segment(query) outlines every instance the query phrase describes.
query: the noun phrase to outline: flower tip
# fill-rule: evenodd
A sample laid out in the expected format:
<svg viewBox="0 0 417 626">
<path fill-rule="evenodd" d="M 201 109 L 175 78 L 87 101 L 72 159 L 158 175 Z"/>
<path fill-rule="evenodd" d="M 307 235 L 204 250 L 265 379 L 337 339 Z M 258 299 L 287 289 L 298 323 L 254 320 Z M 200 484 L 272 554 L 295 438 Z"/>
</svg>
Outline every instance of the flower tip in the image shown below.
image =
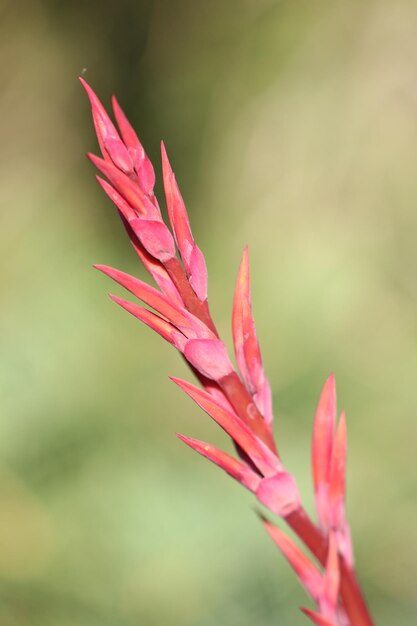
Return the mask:
<svg viewBox="0 0 417 626">
<path fill-rule="evenodd" d="M 162 168 L 164 177 L 166 177 L 172 174 L 172 170 L 168 157 L 167 152 L 164 141 L 162 139 L 160 143 L 161 149 L 161 154 Z"/>
<path fill-rule="evenodd" d="M 106 265 L 102 264 L 93 264 L 92 267 L 97 270 L 101 271 L 103 273 L 107 273 L 107 271 L 112 268 L 110 268 Z"/>
<path fill-rule="evenodd" d="M 119 103 L 115 95 L 113 94 L 111 97 L 111 102 L 113 109 L 116 108 L 120 109 L 121 108 Z"/>
<path fill-rule="evenodd" d="M 88 90 L 91 90 L 91 88 L 84 78 L 80 75 L 79 74 L 78 79 L 79 81 L 87 92 L 88 94 Z"/>
<path fill-rule="evenodd" d="M 86 156 L 90 161 L 93 165 L 97 166 L 97 163 L 104 161 L 98 156 L 93 153 L 87 151 Z"/>
<path fill-rule="evenodd" d="M 116 303 L 120 303 L 119 302 L 121 299 L 117 296 L 113 294 L 109 293 L 108 295 L 110 299 L 116 302 Z"/>
<path fill-rule="evenodd" d="M 79 80 L 86 92 L 93 110 L 97 109 L 95 110 L 102 109 L 102 105 L 93 89 L 92 88 L 82 76 L 78 76 Z"/>
</svg>

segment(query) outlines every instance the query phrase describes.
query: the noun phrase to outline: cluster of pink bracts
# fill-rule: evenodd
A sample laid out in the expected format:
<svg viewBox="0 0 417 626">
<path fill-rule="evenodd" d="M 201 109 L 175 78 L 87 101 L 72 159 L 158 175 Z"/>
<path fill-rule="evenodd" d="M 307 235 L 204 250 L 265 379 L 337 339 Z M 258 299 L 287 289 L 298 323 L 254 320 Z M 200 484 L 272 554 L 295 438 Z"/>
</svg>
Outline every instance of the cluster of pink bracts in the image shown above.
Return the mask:
<svg viewBox="0 0 417 626">
<path fill-rule="evenodd" d="M 333 374 L 325 383 L 315 416 L 312 451 L 312 465 L 318 526 L 312 522 L 303 507 L 295 480 L 286 470 L 276 449 L 272 427 L 271 389 L 264 372 L 251 309 L 248 252 L 244 251 L 235 290 L 233 312 L 233 338 L 239 375 L 234 367 L 212 321 L 207 300 L 207 271 L 204 257 L 193 238 L 185 206 L 163 144 L 162 149 L 163 180 L 169 219 L 173 234 L 164 222 L 154 192 L 155 174 L 152 166 L 135 132 L 114 97 L 113 109 L 119 130 L 113 124 L 98 98 L 86 82 L 80 78 L 90 100 L 96 133 L 103 158 L 88 154 L 90 160 L 107 180 L 97 176 L 98 182 L 116 206 L 135 250 L 159 289 L 152 287 L 130 275 L 103 265 L 95 266 L 156 312 L 114 296 L 112 299 L 171 343 L 181 352 L 199 381 L 201 388 L 180 379 L 173 379 L 233 440 L 239 458 L 235 458 L 207 443 L 179 435 L 186 444 L 219 466 L 253 493 L 264 506 L 284 520 L 318 562 L 318 566 L 279 528 L 262 518 L 267 531 L 292 566 L 303 586 L 316 604 L 316 610 L 301 609 L 318 626 L 372 626 L 372 621 L 355 576 L 349 530 L 345 515 L 346 422 L 343 412 L 336 426 L 336 394 Z"/>
</svg>

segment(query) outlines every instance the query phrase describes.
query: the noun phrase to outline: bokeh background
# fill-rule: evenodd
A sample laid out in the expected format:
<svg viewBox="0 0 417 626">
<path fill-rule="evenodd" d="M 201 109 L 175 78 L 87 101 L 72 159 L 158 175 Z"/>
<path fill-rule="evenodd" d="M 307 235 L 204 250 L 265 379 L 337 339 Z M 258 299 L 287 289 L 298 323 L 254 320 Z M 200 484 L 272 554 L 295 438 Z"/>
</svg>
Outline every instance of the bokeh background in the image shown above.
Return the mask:
<svg viewBox="0 0 417 626">
<path fill-rule="evenodd" d="M 221 433 L 167 380 L 168 374 L 188 376 L 176 352 L 105 298 L 112 285 L 90 267 L 98 261 L 144 276 L 111 205 L 99 189 L 84 152 L 96 149 L 88 103 L 76 79 L 82 71 L 105 102 L 116 92 L 160 172 L 159 139 L 164 137 L 188 207 L 196 237 L 208 260 L 211 306 L 229 346 L 232 292 L 242 247 L 250 244 L 254 309 L 266 367 L 273 386 L 278 441 L 287 466 L 295 473 L 307 503 L 311 509 L 309 454 L 312 418 L 322 384 L 332 369 L 337 375 L 339 406 L 347 409 L 349 434 L 349 510 L 361 578 L 379 626 L 415 624 L 417 560 L 416 448 L 417 300 L 417 4 L 411 0 L 325 1 L 258 0 L 52 1 L 1 2 L 0 15 L 1 93 L 1 242 L 0 592 L 0 624 L 7 626 L 296 626 L 307 623 L 296 607 L 309 602 L 281 557 L 264 534 L 252 510 L 253 499 L 227 477 L 184 447 L 173 435 L 177 431 L 228 447 Z"/>
</svg>

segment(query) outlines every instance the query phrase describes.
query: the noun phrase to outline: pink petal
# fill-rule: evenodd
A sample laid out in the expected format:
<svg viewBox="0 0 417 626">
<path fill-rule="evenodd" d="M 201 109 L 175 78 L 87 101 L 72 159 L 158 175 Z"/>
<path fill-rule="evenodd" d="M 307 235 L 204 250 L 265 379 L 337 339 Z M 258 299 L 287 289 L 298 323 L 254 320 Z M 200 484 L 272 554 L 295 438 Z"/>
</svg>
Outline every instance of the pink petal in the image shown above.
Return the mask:
<svg viewBox="0 0 417 626">
<path fill-rule="evenodd" d="M 97 174 L 96 178 L 102 188 L 108 196 L 118 209 L 123 216 L 128 221 L 137 217 L 137 213 L 119 193 L 115 190 L 113 186 L 99 176 Z"/>
<path fill-rule="evenodd" d="M 114 187 L 118 193 L 122 195 L 129 205 L 141 215 L 149 219 L 161 219 L 159 210 L 144 193 L 139 186 L 132 181 L 127 175 L 122 172 L 112 163 L 89 153 L 87 156 L 93 164 L 110 182 Z"/>
<path fill-rule="evenodd" d="M 115 96 L 113 96 L 112 101 L 113 109 L 118 126 L 124 142 L 128 149 L 129 154 L 131 155 L 138 178 L 139 183 L 143 191 L 148 195 L 152 195 L 155 183 L 155 173 L 151 162 L 147 156 L 133 128 L 128 121 Z"/>
<path fill-rule="evenodd" d="M 131 242 L 137 254 L 148 271 L 152 276 L 156 283 L 173 304 L 182 307 L 185 305 L 178 291 L 168 273 L 160 261 L 151 256 L 143 247 L 126 222 L 126 225 Z"/>
<path fill-rule="evenodd" d="M 152 287 L 137 278 L 116 269 L 103 265 L 95 265 L 94 267 L 102 272 L 130 291 L 135 296 L 153 308 L 170 322 L 177 327 L 186 327 L 189 323 L 187 316 L 176 306 L 171 303 L 168 298 Z"/>
<path fill-rule="evenodd" d="M 163 263 L 175 257 L 175 246 L 173 238 L 167 226 L 161 221 L 136 218 L 129 221 L 129 224 L 147 252 L 152 256 Z"/>
<path fill-rule="evenodd" d="M 207 443 L 178 434 L 177 436 L 190 447 L 217 465 L 225 471 L 231 476 L 251 491 L 255 491 L 260 480 L 259 476 L 248 467 L 248 466 L 215 447 Z"/>
<path fill-rule="evenodd" d="M 173 344 L 177 349 L 183 352 L 185 345 L 187 341 L 186 337 L 168 322 L 159 317 L 150 311 L 144 308 L 113 295 L 109 295 L 111 299 L 127 311 L 143 322 L 169 342 Z"/>
<path fill-rule="evenodd" d="M 284 518 L 299 508 L 301 504 L 299 492 L 294 477 L 284 471 L 279 471 L 274 475 L 263 479 L 260 484 L 256 494 L 260 502 L 272 512 L 277 515 Z"/>
<path fill-rule="evenodd" d="M 244 379 L 246 387 L 254 398 L 259 409 L 268 423 L 272 422 L 272 404 L 269 384 L 264 373 L 259 345 L 256 333 L 251 304 L 249 262 L 248 250 L 246 246 L 243 253 L 235 289 L 232 322 L 234 344 L 237 363 Z"/>
<path fill-rule="evenodd" d="M 252 432 L 240 419 L 236 414 L 229 411 L 219 404 L 211 394 L 185 381 L 175 378 L 171 379 L 196 402 L 209 416 L 213 418 L 248 456 L 260 471 L 263 475 L 271 475 L 275 473 L 280 466 L 278 459 L 270 451 L 265 444 L 255 436 Z"/>
<path fill-rule="evenodd" d="M 168 214 L 169 218 L 183 263 L 186 273 L 190 280 L 190 283 L 198 298 L 204 302 L 207 298 L 207 270 L 204 257 L 201 251 L 196 245 L 193 238 L 185 205 L 180 192 L 173 172 L 168 159 L 164 144 L 161 142 L 162 161 L 164 185 Z"/>
<path fill-rule="evenodd" d="M 163 142 L 161 142 L 162 165 L 164 186 L 166 198 L 169 219 L 177 242 L 184 265 L 188 266 L 194 243 L 186 209 L 167 156 L 166 150 Z"/>
<path fill-rule="evenodd" d="M 346 460 L 347 450 L 347 437 L 345 412 L 343 411 L 341 414 L 335 437 L 333 446 L 330 470 L 330 479 L 329 496 L 331 512 L 332 525 L 336 527 L 340 527 L 344 524 L 345 494 Z"/>
<path fill-rule="evenodd" d="M 205 259 L 203 254 L 196 244 L 194 246 L 191 255 L 188 270 L 190 284 L 200 301 L 204 302 L 207 298 L 207 291 L 208 277 Z"/>
<path fill-rule="evenodd" d="M 113 268 L 103 265 L 95 265 L 94 267 L 102 272 L 130 291 L 134 295 L 145 303 L 153 308 L 181 331 L 187 338 L 204 337 L 212 337 L 213 335 L 209 329 L 197 318 L 183 308 L 174 304 L 163 294 L 154 288 L 140 280 L 130 275 Z"/>
<path fill-rule="evenodd" d="M 321 393 L 315 417 L 313 432 L 312 455 L 312 466 L 316 500 L 316 506 L 319 519 L 322 525 L 326 527 L 328 523 L 328 495 L 329 475 L 336 415 L 336 396 L 335 379 L 332 373 L 327 380 Z"/>
<path fill-rule="evenodd" d="M 183 306 L 183 302 L 175 286 L 161 262 L 154 258 L 144 249 L 137 236 L 129 225 L 131 221 L 137 217 L 137 213 L 113 187 L 106 181 L 97 175 L 96 177 L 99 183 L 107 195 L 114 203 L 118 209 L 132 244 L 135 250 L 145 267 L 152 276 L 156 283 L 173 304 Z"/>
<path fill-rule="evenodd" d="M 293 568 L 301 583 L 314 600 L 318 600 L 322 585 L 322 580 L 320 572 L 317 568 L 295 543 L 282 531 L 277 527 L 268 521 L 263 520 L 264 525 L 268 533 Z"/>
<path fill-rule="evenodd" d="M 208 378 L 217 381 L 226 376 L 233 371 L 233 367 L 229 359 L 225 345 L 218 339 L 197 339 L 188 341 L 184 354 L 186 359 L 202 374 Z"/>
</svg>

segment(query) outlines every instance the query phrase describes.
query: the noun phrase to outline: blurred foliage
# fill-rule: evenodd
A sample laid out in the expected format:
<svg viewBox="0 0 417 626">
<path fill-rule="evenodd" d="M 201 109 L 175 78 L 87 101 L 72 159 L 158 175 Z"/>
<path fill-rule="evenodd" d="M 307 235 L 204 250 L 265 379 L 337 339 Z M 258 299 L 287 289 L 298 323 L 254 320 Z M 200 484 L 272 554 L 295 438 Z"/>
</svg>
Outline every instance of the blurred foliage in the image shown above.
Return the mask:
<svg viewBox="0 0 417 626">
<path fill-rule="evenodd" d="M 296 607 L 307 601 L 280 555 L 273 549 L 250 509 L 253 500 L 222 474 L 184 448 L 173 435 L 177 431 L 227 446 L 218 430 L 166 379 L 168 374 L 188 376 L 176 353 L 104 298 L 111 285 L 90 267 L 99 261 L 142 275 L 115 213 L 96 185 L 83 153 L 95 147 L 88 103 L 75 78 L 82 71 L 106 103 L 114 90 L 137 128 L 159 171 L 158 140 L 164 138 L 185 197 L 199 245 L 206 252 L 210 275 L 212 309 L 229 344 L 232 289 L 243 244 L 250 244 L 255 314 L 267 369 L 273 386 L 280 446 L 310 505 L 309 446 L 312 416 L 322 383 L 333 368 L 337 375 L 340 406 L 347 408 L 350 443 L 349 508 L 360 574 L 379 626 L 416 623 L 417 519 L 415 463 L 417 340 L 417 81 L 417 4 L 407 0 L 331 1 L 241 0 L 198 2 L 190 0 L 61 2 L 30 0 L 0 5 L 1 95 L 1 306 L 0 537 L 0 624 L 10 626 L 195 626 L 304 625 Z"/>
</svg>

